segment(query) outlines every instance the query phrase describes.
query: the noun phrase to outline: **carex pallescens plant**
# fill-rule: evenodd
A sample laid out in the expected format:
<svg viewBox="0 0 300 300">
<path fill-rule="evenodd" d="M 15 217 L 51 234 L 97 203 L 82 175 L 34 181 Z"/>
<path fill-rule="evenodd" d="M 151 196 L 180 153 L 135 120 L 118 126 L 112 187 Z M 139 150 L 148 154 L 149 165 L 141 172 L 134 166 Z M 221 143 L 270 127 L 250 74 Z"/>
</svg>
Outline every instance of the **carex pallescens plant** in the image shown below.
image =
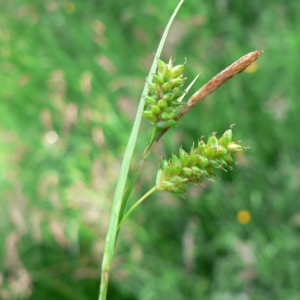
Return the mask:
<svg viewBox="0 0 300 300">
<path fill-rule="evenodd" d="M 112 206 L 111 217 L 106 237 L 103 257 L 99 300 L 106 300 L 108 285 L 117 237 L 122 224 L 136 207 L 150 195 L 157 190 L 166 191 L 183 196 L 188 183 L 197 184 L 202 184 L 204 179 L 213 180 L 216 169 L 230 170 L 234 162 L 232 155 L 245 149 L 240 143 L 232 141 L 232 126 L 218 139 L 215 133 L 210 135 L 206 143 L 201 138 L 197 145 L 192 146 L 189 153 L 180 148 L 178 155 L 173 154 L 170 159 L 162 159 L 158 169 L 155 185 L 129 208 L 127 208 L 129 197 L 145 161 L 157 143 L 170 128 L 179 125 L 179 120 L 201 100 L 208 96 L 225 82 L 242 71 L 251 64 L 261 55 L 262 51 L 251 52 L 242 57 L 215 76 L 191 96 L 187 102 L 182 101 L 184 97 L 195 80 L 184 91 L 182 87 L 186 79 L 183 75 L 185 64 L 174 66 L 171 58 L 167 64 L 159 59 L 163 45 L 172 22 L 176 14 L 184 0 L 181 0 L 170 19 L 167 25 L 153 61 L 140 101 L 133 127 L 124 156 Z M 140 161 L 128 180 L 128 175 L 130 163 L 137 138 L 142 115 L 152 123 L 153 129 Z"/>
</svg>

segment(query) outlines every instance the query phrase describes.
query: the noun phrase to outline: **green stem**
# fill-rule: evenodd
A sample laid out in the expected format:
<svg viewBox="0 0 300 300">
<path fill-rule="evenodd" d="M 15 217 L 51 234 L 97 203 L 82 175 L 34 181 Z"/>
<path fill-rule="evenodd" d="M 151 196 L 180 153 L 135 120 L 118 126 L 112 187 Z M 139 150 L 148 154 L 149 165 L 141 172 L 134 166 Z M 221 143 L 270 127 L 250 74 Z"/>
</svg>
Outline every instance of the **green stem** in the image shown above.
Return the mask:
<svg viewBox="0 0 300 300">
<path fill-rule="evenodd" d="M 158 189 L 158 186 L 156 185 L 145 194 L 133 205 L 132 206 L 126 213 L 122 219 L 119 223 L 118 226 L 118 230 L 119 230 L 122 224 L 128 217 L 136 207 L 144 201 L 144 200 Z"/>
<path fill-rule="evenodd" d="M 122 205 L 119 219 L 119 223 L 122 220 L 125 213 L 128 202 L 129 197 L 138 177 L 145 162 L 148 157 L 152 151 L 154 147 L 153 142 L 155 140 L 156 136 L 161 130 L 160 130 L 155 127 L 151 135 L 147 146 L 143 154 L 141 159 L 138 164 L 130 179 L 129 183 L 127 185 L 122 201 Z M 153 145 L 153 147 L 149 146 Z"/>
<path fill-rule="evenodd" d="M 98 300 L 106 300 L 109 278 L 110 270 L 113 257 L 114 248 L 117 238 L 118 233 L 121 225 L 137 205 L 141 203 L 145 199 L 152 193 L 157 190 L 156 186 L 149 191 L 133 205 L 128 212 L 124 215 L 129 196 L 138 177 L 140 173 L 142 167 L 145 161 L 148 157 L 160 138 L 162 137 L 161 131 L 157 129 L 153 130 L 153 131 L 148 144 L 138 165 L 132 176 L 122 199 L 121 204 L 120 210 L 116 211 L 113 207 L 112 211 L 110 223 L 107 234 L 106 239 L 102 265 L 101 280 L 100 291 Z M 162 132 L 166 132 L 165 128 Z"/>
</svg>

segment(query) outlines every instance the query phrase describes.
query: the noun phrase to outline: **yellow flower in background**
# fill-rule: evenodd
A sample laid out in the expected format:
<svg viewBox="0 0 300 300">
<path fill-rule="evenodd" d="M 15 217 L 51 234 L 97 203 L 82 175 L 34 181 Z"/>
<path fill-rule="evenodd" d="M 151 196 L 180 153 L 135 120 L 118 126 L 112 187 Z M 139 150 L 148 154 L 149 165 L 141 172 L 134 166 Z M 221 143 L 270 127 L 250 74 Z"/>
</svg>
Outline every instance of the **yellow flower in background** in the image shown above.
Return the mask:
<svg viewBox="0 0 300 300">
<path fill-rule="evenodd" d="M 237 219 L 239 223 L 243 224 L 247 224 L 251 219 L 251 215 L 249 211 L 247 210 L 240 210 L 237 215 Z"/>
<path fill-rule="evenodd" d="M 64 8 L 66 12 L 66 13 L 70 14 L 74 12 L 75 10 L 75 4 L 72 2 L 67 2 L 64 6 Z"/>
<path fill-rule="evenodd" d="M 258 68 L 258 64 L 256 61 L 254 62 L 245 69 L 245 72 L 250 73 L 254 73 Z"/>
</svg>

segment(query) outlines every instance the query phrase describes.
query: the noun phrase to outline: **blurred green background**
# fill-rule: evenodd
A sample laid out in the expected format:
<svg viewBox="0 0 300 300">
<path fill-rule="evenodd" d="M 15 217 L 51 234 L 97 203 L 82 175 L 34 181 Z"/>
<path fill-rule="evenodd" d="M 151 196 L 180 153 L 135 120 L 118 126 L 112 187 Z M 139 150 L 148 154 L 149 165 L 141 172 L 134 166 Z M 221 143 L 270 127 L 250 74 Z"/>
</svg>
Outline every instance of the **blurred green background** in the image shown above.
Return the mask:
<svg viewBox="0 0 300 300">
<path fill-rule="evenodd" d="M 182 125 L 169 131 L 146 164 L 132 196 L 133 202 L 154 184 L 157 169 L 161 156 L 168 157 L 181 145 L 187 150 L 201 136 L 217 130 L 220 135 L 234 122 L 234 137 L 250 147 L 245 154 L 237 157 L 238 165 L 229 174 L 219 173 L 220 180 L 202 187 L 190 187 L 185 200 L 164 192 L 155 194 L 139 207 L 123 227 L 118 241 L 108 298 L 112 300 L 190 299 L 235 300 L 286 299 L 293 300 L 300 299 L 300 185 L 300 166 L 299 93 L 300 7 L 298 1 L 268 0 L 264 1 L 220 0 L 206 1 L 186 0 L 174 22 L 162 56 L 166 61 L 172 56 L 179 65 L 187 58 L 186 76 L 190 82 L 200 71 L 200 76 L 190 93 L 193 93 L 213 76 L 243 55 L 254 50 L 265 50 L 263 54 L 251 68 L 232 79 L 193 109 L 182 121 Z M 0 14 L 0 232 L 0 299 L 97 299 L 102 253 L 116 181 L 142 89 L 164 27 L 178 2 L 153 0 L 118 0 L 56 1 L 2 0 Z M 138 161 L 151 131 L 148 121 L 144 121 L 133 162 Z"/>
</svg>

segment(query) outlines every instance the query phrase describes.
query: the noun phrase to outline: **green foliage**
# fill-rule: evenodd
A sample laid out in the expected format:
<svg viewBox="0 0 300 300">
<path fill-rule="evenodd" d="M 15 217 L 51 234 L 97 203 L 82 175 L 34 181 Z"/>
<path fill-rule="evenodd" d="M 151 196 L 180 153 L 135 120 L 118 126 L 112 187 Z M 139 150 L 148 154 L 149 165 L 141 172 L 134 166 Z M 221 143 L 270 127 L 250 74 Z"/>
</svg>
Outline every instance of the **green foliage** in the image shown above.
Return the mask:
<svg viewBox="0 0 300 300">
<path fill-rule="evenodd" d="M 251 149 L 238 157 L 239 167 L 228 173 L 218 174 L 223 180 L 188 189 L 186 201 L 164 192 L 145 201 L 123 228 L 116 254 L 116 263 L 113 268 L 110 299 L 228 299 L 299 299 L 299 230 L 300 226 L 299 183 L 299 86 L 297 82 L 300 41 L 298 35 L 300 9 L 297 1 L 203 1 L 189 0 L 183 5 L 170 34 L 162 58 L 176 57 L 179 62 L 187 57 L 186 76 L 191 79 L 201 72 L 191 94 L 218 72 L 243 55 L 255 49 L 265 50 L 264 54 L 255 65 L 230 81 L 199 104 L 179 121 L 183 124 L 165 134 L 164 143 L 145 167 L 132 200 L 138 199 L 154 182 L 160 156 L 167 156 L 181 145 L 186 149 L 204 132 L 223 131 L 228 125 L 236 123 L 235 136 Z M 98 293 L 99 267 L 115 184 L 140 94 L 158 42 L 177 1 L 167 1 L 162 9 L 161 1 L 39 1 L 3 1 L 0 12 L 0 83 L 0 172 L 0 252 L 0 299 L 96 299 Z M 244 224 L 237 217 L 240 210 L 247 210 L 251 216 L 250 222 Z M 137 160 L 146 141 L 142 139 L 137 143 Z M 145 121 L 143 131 L 151 130 Z"/>
</svg>

